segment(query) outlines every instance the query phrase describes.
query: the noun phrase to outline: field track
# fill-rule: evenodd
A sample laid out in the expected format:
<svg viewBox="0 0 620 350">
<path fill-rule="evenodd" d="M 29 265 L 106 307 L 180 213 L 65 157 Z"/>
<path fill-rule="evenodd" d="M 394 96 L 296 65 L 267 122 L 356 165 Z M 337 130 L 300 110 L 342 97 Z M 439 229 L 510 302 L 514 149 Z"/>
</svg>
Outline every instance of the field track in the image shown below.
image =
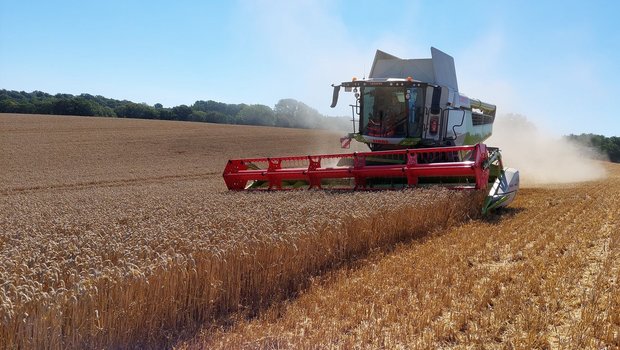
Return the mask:
<svg viewBox="0 0 620 350">
<path fill-rule="evenodd" d="M 328 195 L 320 193 L 251 195 L 226 193 L 220 174 L 227 158 L 333 152 L 339 152 L 336 132 L 172 122 L 74 117 L 0 115 L 0 258 L 0 304 L 0 347 L 47 345 L 52 348 L 138 344 L 175 344 L 180 347 L 351 347 L 458 348 L 476 346 L 495 348 L 620 348 L 620 166 L 606 163 L 608 178 L 597 182 L 522 189 L 513 207 L 500 216 L 466 221 L 473 215 L 465 204 L 477 200 L 465 194 L 434 192 Z M 406 240 L 391 251 L 373 249 Z M 271 267 L 257 268 L 255 261 L 270 262 Z M 364 257 L 352 265 L 343 263 L 356 256 Z M 147 304 L 167 297 L 172 303 Z"/>
</svg>

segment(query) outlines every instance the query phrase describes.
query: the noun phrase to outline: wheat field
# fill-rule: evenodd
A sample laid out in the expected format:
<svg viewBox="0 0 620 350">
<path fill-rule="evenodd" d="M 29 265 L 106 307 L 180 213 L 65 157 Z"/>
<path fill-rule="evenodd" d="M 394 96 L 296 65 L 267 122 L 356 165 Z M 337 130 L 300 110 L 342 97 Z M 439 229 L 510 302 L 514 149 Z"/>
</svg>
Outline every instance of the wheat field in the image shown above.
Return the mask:
<svg viewBox="0 0 620 350">
<path fill-rule="evenodd" d="M 620 168 L 608 163 L 609 177 L 604 181 L 544 189 L 522 189 L 513 208 L 498 216 L 477 218 L 481 194 L 434 189 L 376 193 L 227 193 L 220 175 L 228 158 L 338 152 L 338 133 L 319 131 L 156 121 L 2 114 L 0 118 L 1 172 L 0 197 L 0 348 L 102 348 L 119 347 L 240 348 L 445 347 L 550 348 L 619 347 L 618 250 L 619 202 L 611 193 L 620 191 Z"/>
</svg>

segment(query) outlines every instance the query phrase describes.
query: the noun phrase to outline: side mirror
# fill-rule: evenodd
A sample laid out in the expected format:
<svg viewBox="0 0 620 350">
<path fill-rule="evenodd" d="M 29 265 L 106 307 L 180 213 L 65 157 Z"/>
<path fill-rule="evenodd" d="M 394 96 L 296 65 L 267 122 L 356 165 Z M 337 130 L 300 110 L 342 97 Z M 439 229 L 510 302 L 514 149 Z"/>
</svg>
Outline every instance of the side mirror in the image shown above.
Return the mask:
<svg viewBox="0 0 620 350">
<path fill-rule="evenodd" d="M 338 85 L 335 85 L 337 86 L 332 85 L 334 88 L 333 93 L 332 102 L 330 107 L 333 108 L 337 105 L 339 95 L 340 87 L 342 86 Z"/>
</svg>

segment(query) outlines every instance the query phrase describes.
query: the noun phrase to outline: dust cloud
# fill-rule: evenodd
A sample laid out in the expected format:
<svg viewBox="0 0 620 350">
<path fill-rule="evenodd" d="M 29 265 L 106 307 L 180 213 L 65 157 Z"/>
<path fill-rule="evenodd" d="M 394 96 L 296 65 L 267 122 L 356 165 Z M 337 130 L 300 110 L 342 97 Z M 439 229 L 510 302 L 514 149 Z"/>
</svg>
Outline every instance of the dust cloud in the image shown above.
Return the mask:
<svg viewBox="0 0 620 350">
<path fill-rule="evenodd" d="M 497 116 L 493 129 L 493 134 L 486 144 L 501 148 L 504 166 L 515 168 L 520 171 L 522 186 L 533 186 L 549 184 L 562 184 L 596 180 L 606 177 L 606 172 L 601 162 L 594 159 L 604 159 L 594 151 L 588 148 L 542 130 L 523 116 L 512 114 Z"/>
</svg>

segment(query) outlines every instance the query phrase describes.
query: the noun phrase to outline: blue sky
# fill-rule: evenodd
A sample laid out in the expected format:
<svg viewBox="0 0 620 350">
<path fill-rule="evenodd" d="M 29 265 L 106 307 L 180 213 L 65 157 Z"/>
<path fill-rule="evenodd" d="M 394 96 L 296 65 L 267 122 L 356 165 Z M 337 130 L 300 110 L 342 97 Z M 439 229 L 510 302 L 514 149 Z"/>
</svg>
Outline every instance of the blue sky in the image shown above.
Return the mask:
<svg viewBox="0 0 620 350">
<path fill-rule="evenodd" d="M 258 103 L 273 106 L 280 98 L 296 98 L 328 115 L 350 115 L 347 104 L 352 102 L 351 96 L 345 95 L 337 109 L 330 109 L 331 84 L 367 74 L 376 48 L 403 58 L 430 57 L 430 46 L 434 46 L 455 57 L 460 92 L 498 105 L 499 113 L 521 113 L 543 128 L 557 134 L 589 132 L 607 135 L 620 135 L 620 119 L 615 108 L 620 76 L 620 28 L 617 17 L 620 7 L 616 1 L 340 1 L 129 1 L 0 1 L 0 89 L 91 94 L 152 104 L 159 102 L 169 107 L 209 99 L 230 103 Z"/>
</svg>

